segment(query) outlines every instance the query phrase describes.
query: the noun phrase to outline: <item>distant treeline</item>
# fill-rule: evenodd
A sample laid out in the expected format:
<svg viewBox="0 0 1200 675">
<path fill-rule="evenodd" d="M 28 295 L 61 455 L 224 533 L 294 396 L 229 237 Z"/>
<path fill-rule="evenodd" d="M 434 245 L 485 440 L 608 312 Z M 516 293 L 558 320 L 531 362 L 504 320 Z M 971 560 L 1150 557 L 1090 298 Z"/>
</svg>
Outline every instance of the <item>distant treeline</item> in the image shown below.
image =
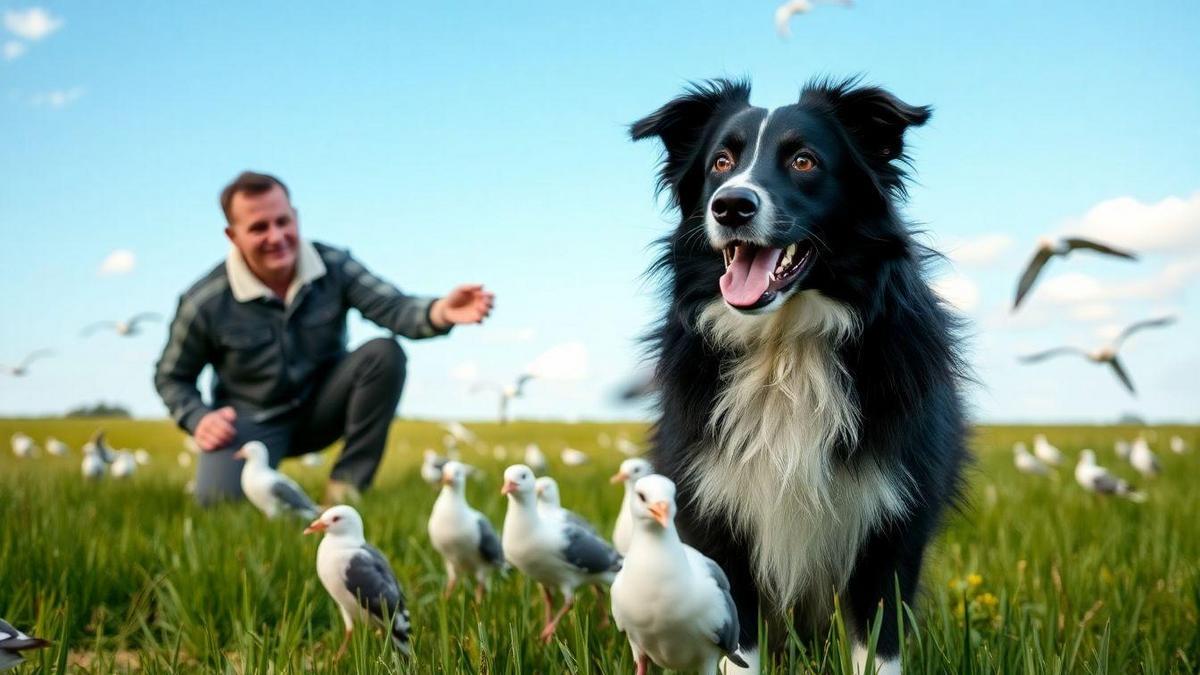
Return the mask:
<svg viewBox="0 0 1200 675">
<path fill-rule="evenodd" d="M 125 407 L 115 403 L 111 404 L 103 402 L 99 402 L 93 405 L 89 405 L 85 404 L 71 409 L 65 413 L 64 417 L 85 417 L 132 418 L 130 411 Z"/>
</svg>

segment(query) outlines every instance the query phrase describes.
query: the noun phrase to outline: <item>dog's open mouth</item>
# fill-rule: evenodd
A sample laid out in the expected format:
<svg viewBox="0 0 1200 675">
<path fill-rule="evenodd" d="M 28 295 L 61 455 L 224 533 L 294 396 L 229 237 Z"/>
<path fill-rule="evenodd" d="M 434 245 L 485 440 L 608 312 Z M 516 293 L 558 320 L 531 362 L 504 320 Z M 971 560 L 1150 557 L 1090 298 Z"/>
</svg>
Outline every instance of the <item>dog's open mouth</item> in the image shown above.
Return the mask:
<svg viewBox="0 0 1200 675">
<path fill-rule="evenodd" d="M 812 258 L 812 246 L 805 242 L 791 244 L 785 248 L 765 247 L 750 243 L 734 241 L 723 250 L 726 270 L 719 283 L 722 296 L 729 305 L 739 310 L 752 310 L 766 306 L 782 291 L 787 290 L 807 269 Z"/>
</svg>

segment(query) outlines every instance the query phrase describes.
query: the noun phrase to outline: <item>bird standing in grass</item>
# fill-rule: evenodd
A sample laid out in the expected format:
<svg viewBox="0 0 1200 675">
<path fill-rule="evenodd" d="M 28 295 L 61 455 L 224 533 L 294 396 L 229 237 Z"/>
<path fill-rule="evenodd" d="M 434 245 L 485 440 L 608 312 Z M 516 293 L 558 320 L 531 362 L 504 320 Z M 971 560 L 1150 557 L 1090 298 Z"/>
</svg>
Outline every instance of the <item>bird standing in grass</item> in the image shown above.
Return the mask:
<svg viewBox="0 0 1200 675">
<path fill-rule="evenodd" d="M 1065 460 L 1064 456 L 1058 448 L 1050 443 L 1044 434 L 1037 434 L 1034 439 L 1034 453 L 1039 460 L 1049 465 L 1058 466 L 1064 464 Z"/>
<path fill-rule="evenodd" d="M 545 603 L 545 624 L 540 636 L 545 643 L 551 640 L 558 624 L 574 604 L 575 592 L 579 586 L 593 584 L 610 585 L 621 564 L 621 556 L 594 533 L 566 519 L 543 518 L 539 514 L 536 502 L 534 474 L 528 466 L 518 464 L 508 467 L 504 474 L 505 481 L 501 491 L 509 500 L 502 535 L 504 553 L 507 561 L 540 585 Z M 557 613 L 553 613 L 552 589 L 560 590 L 564 603 Z"/>
<path fill-rule="evenodd" d="M 24 652 L 49 646 L 49 642 L 39 638 L 32 637 L 20 631 L 4 620 L 0 618 L 0 670 L 6 670 L 15 667 L 24 661 Z"/>
<path fill-rule="evenodd" d="M 432 449 L 426 448 L 423 453 L 423 460 L 420 471 L 422 479 L 428 484 L 432 486 L 442 486 L 443 467 L 449 460 Z"/>
<path fill-rule="evenodd" d="M 637 666 L 637 675 L 646 675 L 650 661 L 666 669 L 716 674 L 722 656 L 742 669 L 748 667 L 738 652 L 739 620 L 727 577 L 715 562 L 681 541 L 674 525 L 675 508 L 675 484 L 664 476 L 650 475 L 635 482 L 632 506 L 633 530 L 629 553 L 612 586 L 612 610 L 616 626 L 627 635 Z"/>
<path fill-rule="evenodd" d="M 83 459 L 81 465 L 81 471 L 84 478 L 91 480 L 98 480 L 104 477 L 108 470 L 108 466 L 113 460 L 112 452 L 105 443 L 104 432 L 100 431 L 95 434 L 92 439 L 83 445 L 82 450 Z"/>
<path fill-rule="evenodd" d="M 347 648 L 355 623 L 373 623 L 387 631 L 394 647 L 406 656 L 411 653 L 409 616 L 401 589 L 389 563 L 380 551 L 366 542 L 361 516 L 352 506 L 338 505 L 327 510 L 304 530 L 305 534 L 325 532 L 317 552 L 317 572 L 322 583 L 339 608 L 345 627 L 344 638 L 335 657 L 339 660 Z"/>
<path fill-rule="evenodd" d="M 536 473 L 544 473 L 548 467 L 547 458 L 537 443 L 530 443 L 526 445 L 524 453 L 524 463 L 532 469 Z"/>
<path fill-rule="evenodd" d="M 289 513 L 311 520 L 320 515 L 321 510 L 294 480 L 271 467 L 268 448 L 261 441 L 252 441 L 245 444 L 235 453 L 234 458 L 244 460 L 240 481 L 241 488 L 247 499 L 270 519 L 284 513 Z"/>
<path fill-rule="evenodd" d="M 560 454 L 561 461 L 567 466 L 576 467 L 587 463 L 590 458 L 586 453 L 580 450 L 569 447 L 564 447 Z"/>
<path fill-rule="evenodd" d="M 469 505 L 465 492 L 469 466 L 450 460 L 443 468 L 442 489 L 434 504 L 428 523 L 428 532 L 432 545 L 442 556 L 448 576 L 444 596 L 449 598 L 460 576 L 475 578 L 475 602 L 482 602 L 490 574 L 504 567 L 504 558 L 500 540 L 488 519 Z"/>
<path fill-rule="evenodd" d="M 1075 475 L 1077 483 L 1088 491 L 1099 494 L 1110 494 L 1120 496 L 1135 502 L 1144 502 L 1146 497 L 1125 480 L 1113 476 L 1106 468 L 1100 466 L 1096 463 L 1094 451 L 1086 449 L 1081 452 L 1080 457 L 1075 469 Z"/>
<path fill-rule="evenodd" d="M 560 519 L 565 519 L 596 534 L 595 527 L 588 521 L 577 513 L 562 506 L 559 488 L 556 480 L 548 476 L 537 477 L 535 484 L 535 489 L 538 513 L 541 518 Z"/>
<path fill-rule="evenodd" d="M 124 450 L 120 450 L 112 453 L 112 460 L 109 468 L 111 476 L 118 479 L 130 478 L 136 471 L 138 465 L 133 454 Z"/>
<path fill-rule="evenodd" d="M 613 484 L 623 484 L 624 492 L 622 501 L 613 532 L 613 541 L 616 548 L 623 555 L 628 551 L 633 531 L 633 522 L 629 504 L 633 500 L 634 485 L 640 478 L 653 474 L 654 470 L 652 466 L 648 461 L 638 458 L 632 458 L 622 462 L 617 473 L 609 480 Z"/>
<path fill-rule="evenodd" d="M 45 446 L 48 453 L 53 456 L 60 457 L 68 455 L 70 452 L 70 448 L 63 442 L 55 437 L 51 436 L 46 439 Z"/>
<path fill-rule="evenodd" d="M 1028 474 L 1039 475 L 1048 475 L 1050 471 L 1049 467 L 1029 452 L 1024 442 L 1018 442 L 1013 445 L 1014 459 L 1014 463 L 1019 472 Z"/>
<path fill-rule="evenodd" d="M 1139 436 L 1133 443 L 1129 456 L 1129 461 L 1133 468 L 1145 477 L 1150 478 L 1155 477 L 1162 471 L 1157 456 L 1150 448 L 1148 443 L 1144 437 Z"/>
<path fill-rule="evenodd" d="M 23 459 L 35 457 L 38 449 L 36 444 L 31 437 L 22 432 L 16 432 L 11 437 L 11 447 L 15 456 Z"/>
<path fill-rule="evenodd" d="M 1179 455 L 1186 454 L 1188 447 L 1184 439 L 1181 436 L 1175 435 L 1169 439 L 1169 446 L 1173 453 Z"/>
</svg>

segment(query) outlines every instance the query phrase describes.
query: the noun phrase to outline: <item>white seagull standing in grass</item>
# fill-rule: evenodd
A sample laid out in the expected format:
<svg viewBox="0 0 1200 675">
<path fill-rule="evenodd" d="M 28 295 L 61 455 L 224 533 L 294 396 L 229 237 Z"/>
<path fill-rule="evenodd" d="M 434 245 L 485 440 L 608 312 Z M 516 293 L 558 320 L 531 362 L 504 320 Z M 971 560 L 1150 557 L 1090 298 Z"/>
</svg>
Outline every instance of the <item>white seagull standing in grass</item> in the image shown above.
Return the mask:
<svg viewBox="0 0 1200 675">
<path fill-rule="evenodd" d="M 565 519 L 596 534 L 595 528 L 591 523 L 575 512 L 562 507 L 559 488 L 555 479 L 548 476 L 543 476 L 536 479 L 535 488 L 539 517 L 546 519 Z"/>
<path fill-rule="evenodd" d="M 561 461 L 567 466 L 574 467 L 583 465 L 589 461 L 589 456 L 582 451 L 569 447 L 564 447 L 560 454 Z"/>
<path fill-rule="evenodd" d="M 130 478 L 136 471 L 138 465 L 133 454 L 124 450 L 120 450 L 112 453 L 112 460 L 109 468 L 111 476 L 118 479 Z"/>
<path fill-rule="evenodd" d="M 395 648 L 405 655 L 411 654 L 409 639 L 410 623 L 402 591 L 389 563 L 380 551 L 365 541 L 362 518 L 352 506 L 338 505 L 327 510 L 304 530 L 305 534 L 325 532 L 317 552 L 317 573 L 325 588 L 338 605 L 345 627 L 344 638 L 334 660 L 340 659 L 348 646 L 354 624 L 368 622 L 379 626 L 388 632 Z"/>
<path fill-rule="evenodd" d="M 321 510 L 294 480 L 271 467 L 268 448 L 261 441 L 252 441 L 245 444 L 234 454 L 234 458 L 244 460 L 240 481 L 242 490 L 249 501 L 269 518 L 274 518 L 283 513 L 293 514 L 311 520 L 320 515 Z"/>
<path fill-rule="evenodd" d="M 1019 472 L 1028 474 L 1041 475 L 1046 475 L 1050 474 L 1050 468 L 1036 457 L 1030 454 L 1024 442 L 1018 442 L 1013 445 L 1014 459 L 1014 463 Z"/>
<path fill-rule="evenodd" d="M 514 566 L 540 585 L 545 603 L 545 625 L 540 636 L 543 642 L 550 642 L 558 624 L 574 604 L 575 591 L 579 586 L 597 584 L 608 586 L 621 566 L 621 556 L 595 534 L 565 519 L 541 518 L 536 503 L 534 474 L 528 466 L 518 464 L 508 467 L 504 474 L 505 481 L 501 493 L 509 498 L 502 536 L 505 558 Z M 552 616 L 553 597 L 551 589 L 559 589 L 564 599 L 561 609 Z"/>
<path fill-rule="evenodd" d="M 16 457 L 24 459 L 34 457 L 38 449 L 36 444 L 31 437 L 22 432 L 16 432 L 11 437 L 11 448 Z"/>
<path fill-rule="evenodd" d="M 1081 452 L 1080 457 L 1075 469 L 1076 482 L 1085 489 L 1093 493 L 1118 495 L 1135 502 L 1144 502 L 1146 498 L 1144 494 L 1135 490 L 1133 486 L 1126 481 L 1112 475 L 1107 469 L 1096 464 L 1094 451 L 1086 449 Z"/>
<path fill-rule="evenodd" d="M 1160 473 L 1161 469 L 1157 456 L 1150 448 L 1148 443 L 1144 437 L 1139 436 L 1133 443 L 1129 456 L 1129 461 L 1133 468 L 1145 477 L 1150 478 L 1156 477 Z"/>
<path fill-rule="evenodd" d="M 1175 435 L 1169 439 L 1169 446 L 1173 453 L 1179 455 L 1184 454 L 1189 450 L 1185 441 L 1181 436 Z"/>
<path fill-rule="evenodd" d="M 544 453 L 536 443 L 531 443 L 526 446 L 524 453 L 524 463 L 537 473 L 542 473 L 546 471 L 548 466 L 547 459 Z"/>
<path fill-rule="evenodd" d="M 92 439 L 83 445 L 82 450 L 83 459 L 81 465 L 81 472 L 85 479 L 98 480 L 104 477 L 108 470 L 108 466 L 113 460 L 112 450 L 105 444 L 104 432 L 100 431 L 95 434 Z"/>
<path fill-rule="evenodd" d="M 60 457 L 68 455 L 71 452 L 69 446 L 55 437 L 51 436 L 46 439 L 45 446 L 48 453 L 53 456 Z"/>
<path fill-rule="evenodd" d="M 1114 443 L 1114 451 L 1117 457 L 1121 459 L 1127 459 L 1131 451 L 1131 444 L 1127 441 L 1123 439 L 1117 439 Z"/>
<path fill-rule="evenodd" d="M 634 526 L 631 545 L 623 567 L 612 584 L 612 611 L 616 625 L 628 637 L 639 675 L 647 674 L 649 661 L 671 670 L 716 674 L 722 657 L 741 668 L 749 668 L 739 653 L 739 620 L 726 575 L 715 562 L 681 541 L 674 525 L 676 489 L 674 483 L 662 476 L 652 474 L 637 481 L 634 487 L 635 496 L 631 508 Z"/>
<path fill-rule="evenodd" d="M 443 467 L 449 460 L 432 449 L 426 448 L 423 453 L 423 460 L 420 471 L 423 481 L 432 486 L 438 486 L 442 485 Z"/>
<path fill-rule="evenodd" d="M 1037 434 L 1034 439 L 1034 453 L 1039 460 L 1049 465 L 1058 466 L 1064 464 L 1065 460 L 1064 456 L 1058 448 L 1050 443 L 1044 434 Z"/>
<path fill-rule="evenodd" d="M 500 540 L 488 519 L 469 505 L 465 492 L 468 466 L 451 460 L 443 468 L 442 489 L 434 504 L 428 523 L 428 533 L 433 546 L 441 555 L 444 561 L 448 578 L 444 596 L 449 598 L 460 576 L 475 578 L 475 602 L 482 602 L 491 572 L 504 568 L 504 558 Z"/>
<path fill-rule="evenodd" d="M 0 618 L 0 670 L 6 670 L 15 667 L 24 661 L 24 652 L 49 646 L 49 642 L 39 638 L 32 637 L 20 631 L 4 620 Z"/>
<path fill-rule="evenodd" d="M 624 555 L 629 549 L 633 531 L 633 520 L 630 506 L 634 492 L 634 485 L 640 478 L 653 474 L 654 470 L 652 466 L 648 461 L 638 458 L 632 458 L 622 462 L 617 473 L 609 480 L 613 484 L 624 484 L 624 494 L 613 532 L 613 542 L 617 550 Z"/>
</svg>

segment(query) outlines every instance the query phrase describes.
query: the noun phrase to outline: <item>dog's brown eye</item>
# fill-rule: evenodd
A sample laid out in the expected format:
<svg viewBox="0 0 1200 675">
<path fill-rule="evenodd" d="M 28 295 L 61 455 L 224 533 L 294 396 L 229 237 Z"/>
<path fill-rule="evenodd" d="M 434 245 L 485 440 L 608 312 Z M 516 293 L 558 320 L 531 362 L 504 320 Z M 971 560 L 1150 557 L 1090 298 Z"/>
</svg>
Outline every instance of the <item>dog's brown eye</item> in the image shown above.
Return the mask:
<svg viewBox="0 0 1200 675">
<path fill-rule="evenodd" d="M 712 170 L 717 173 L 725 173 L 730 171 L 734 168 L 735 164 L 730 154 L 726 151 L 721 151 L 715 158 L 712 166 Z"/>
<path fill-rule="evenodd" d="M 791 169 L 801 172 L 807 172 L 816 168 L 816 161 L 809 153 L 800 153 L 791 161 Z"/>
</svg>

